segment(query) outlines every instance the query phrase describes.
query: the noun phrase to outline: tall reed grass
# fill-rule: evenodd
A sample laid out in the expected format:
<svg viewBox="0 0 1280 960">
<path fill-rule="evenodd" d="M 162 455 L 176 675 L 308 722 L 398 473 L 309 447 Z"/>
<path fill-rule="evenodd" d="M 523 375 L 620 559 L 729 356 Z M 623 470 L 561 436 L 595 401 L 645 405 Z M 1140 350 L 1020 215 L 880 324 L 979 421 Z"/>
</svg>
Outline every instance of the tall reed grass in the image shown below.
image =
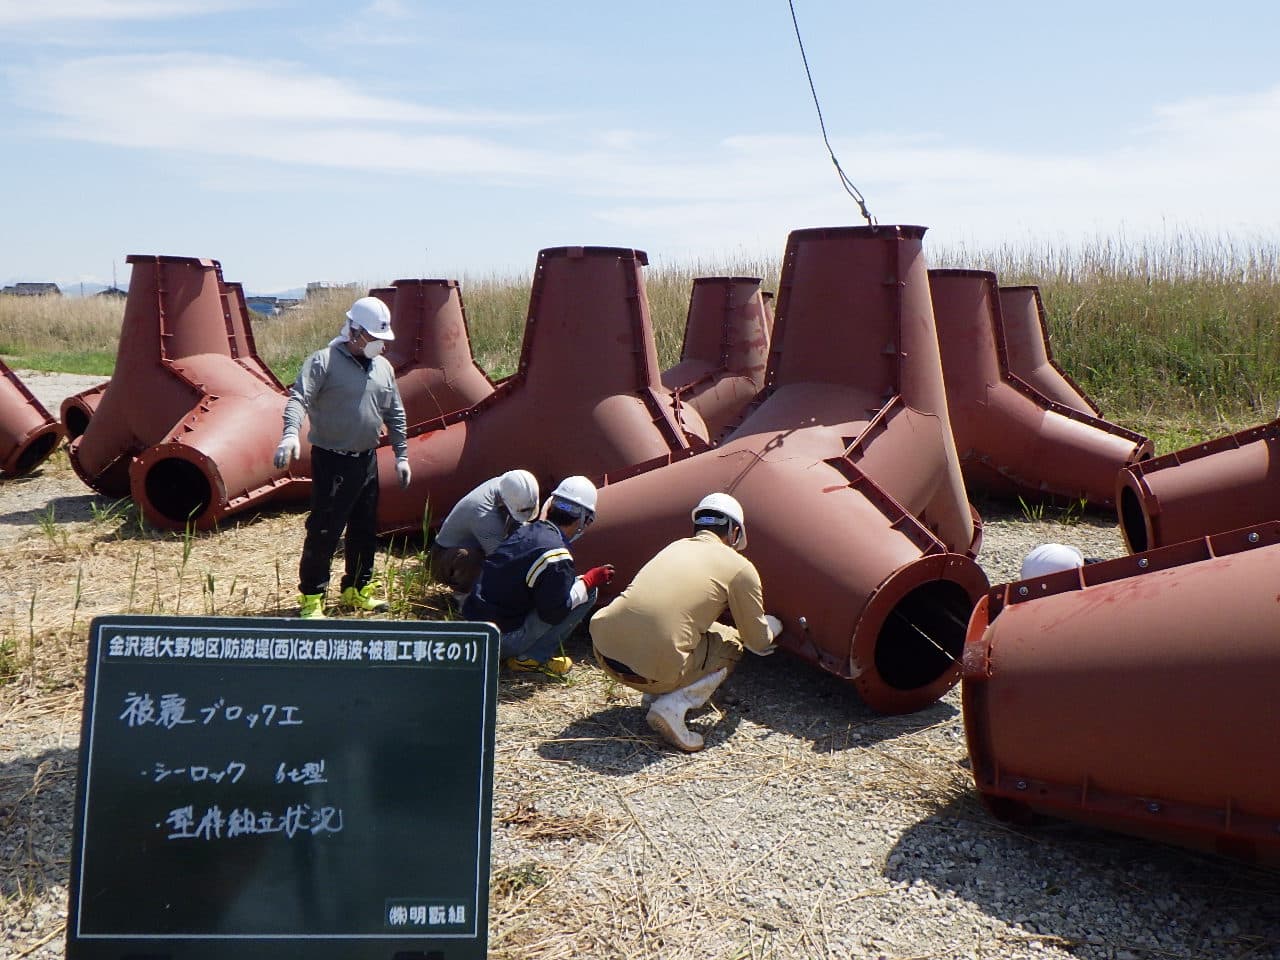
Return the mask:
<svg viewBox="0 0 1280 960">
<path fill-rule="evenodd" d="M 994 270 L 1003 284 L 1036 283 L 1043 293 L 1054 356 L 1114 420 L 1140 424 L 1151 418 L 1185 418 L 1212 423 L 1257 422 L 1275 417 L 1280 392 L 1280 246 L 1275 241 L 1185 233 L 1144 240 L 1101 238 L 1079 245 L 1028 244 L 985 250 L 925 246 L 930 265 Z M 109 374 L 114 359 L 123 304 L 102 299 L 0 297 L 0 352 L 12 366 Z M 462 293 L 476 361 L 496 379 L 513 372 L 518 360 L 531 283 L 527 276 L 484 274 L 461 277 Z M 646 290 L 662 369 L 678 360 L 693 278 L 726 274 L 764 277 L 766 289 L 777 290 L 779 262 L 731 257 L 690 263 L 654 262 L 646 271 Z M 304 358 L 338 332 L 352 295 L 328 290 L 307 299 L 301 307 L 273 318 L 254 317 L 253 328 L 260 354 L 285 383 L 291 382 Z"/>
</svg>

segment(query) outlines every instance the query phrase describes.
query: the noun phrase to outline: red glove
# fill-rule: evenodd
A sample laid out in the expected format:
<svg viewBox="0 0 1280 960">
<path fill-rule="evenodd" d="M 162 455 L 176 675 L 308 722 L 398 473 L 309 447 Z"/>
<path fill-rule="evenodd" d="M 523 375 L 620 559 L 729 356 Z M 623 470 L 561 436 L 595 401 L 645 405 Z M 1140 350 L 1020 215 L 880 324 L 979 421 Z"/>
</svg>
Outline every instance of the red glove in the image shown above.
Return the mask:
<svg viewBox="0 0 1280 960">
<path fill-rule="evenodd" d="M 615 574 L 615 570 L 612 564 L 607 564 L 589 569 L 581 577 L 585 586 L 590 590 L 595 590 L 600 586 L 611 582 Z"/>
</svg>

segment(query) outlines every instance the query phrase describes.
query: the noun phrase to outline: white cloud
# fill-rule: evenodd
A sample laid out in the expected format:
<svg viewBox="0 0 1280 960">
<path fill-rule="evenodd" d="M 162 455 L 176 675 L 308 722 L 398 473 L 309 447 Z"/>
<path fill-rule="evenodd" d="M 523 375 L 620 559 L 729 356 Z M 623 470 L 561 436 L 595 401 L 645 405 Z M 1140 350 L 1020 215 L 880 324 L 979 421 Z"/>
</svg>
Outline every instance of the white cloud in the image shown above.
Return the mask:
<svg viewBox="0 0 1280 960">
<path fill-rule="evenodd" d="M 251 158 L 301 168 L 437 175 L 540 191 L 549 204 L 556 193 L 592 201 L 600 224 L 692 238 L 715 247 L 733 246 L 746 234 L 780 235 L 792 226 L 861 221 L 856 206 L 844 194 L 821 141 L 813 136 L 741 134 L 695 150 L 675 132 L 608 128 L 583 120 L 467 111 L 366 94 L 347 82 L 285 62 L 252 62 L 232 57 L 177 54 L 90 58 L 14 74 L 20 93 L 51 118 L 52 130 L 67 138 L 215 158 Z M 881 223 L 921 223 L 949 236 L 983 239 L 1027 232 L 1041 234 L 1100 230 L 1121 222 L 1133 230 L 1158 229 L 1168 221 L 1261 226 L 1273 230 L 1280 221 L 1280 192 L 1273 188 L 1272 158 L 1280 151 L 1280 88 L 1245 95 L 1174 102 L 1135 122 L 1122 144 L 1098 150 L 1083 139 L 1071 153 L 1040 151 L 1034 142 L 1000 150 L 984 143 L 959 143 L 921 132 L 881 133 L 836 142 L 837 156 Z"/>
<path fill-rule="evenodd" d="M 0 26 L 11 26 L 58 22 L 170 19 L 191 16 L 202 16 L 250 6 L 251 0 L 0 0 Z"/>
<path fill-rule="evenodd" d="M 21 94 L 57 119 L 59 132 L 68 137 L 138 146 L 162 146 L 172 125 L 195 129 L 206 123 L 226 125 L 268 122 L 278 124 L 277 135 L 283 139 L 300 126 L 348 122 L 396 124 L 512 125 L 530 122 L 529 117 L 472 111 L 445 110 L 360 93 L 342 82 L 283 62 L 252 62 L 232 57 L 174 53 L 161 55 L 113 56 L 71 60 L 50 68 L 13 72 Z M 211 130 L 202 139 L 211 152 L 237 151 L 245 145 L 214 143 Z M 173 144 L 184 149 L 199 149 L 199 142 Z M 236 133 L 233 127 L 218 132 Z"/>
<path fill-rule="evenodd" d="M 365 13 L 370 16 L 399 20 L 409 19 L 412 15 L 412 11 L 403 0 L 374 0 L 365 8 Z"/>
</svg>

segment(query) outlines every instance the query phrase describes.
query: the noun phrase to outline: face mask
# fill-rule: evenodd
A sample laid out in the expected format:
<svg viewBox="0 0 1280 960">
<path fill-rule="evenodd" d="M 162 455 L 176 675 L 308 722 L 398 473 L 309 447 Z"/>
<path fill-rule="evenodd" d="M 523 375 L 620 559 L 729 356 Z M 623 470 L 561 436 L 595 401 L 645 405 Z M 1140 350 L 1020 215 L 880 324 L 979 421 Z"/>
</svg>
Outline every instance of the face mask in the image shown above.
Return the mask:
<svg viewBox="0 0 1280 960">
<path fill-rule="evenodd" d="M 588 527 L 594 522 L 594 513 L 588 512 L 585 516 L 577 530 L 572 536 L 568 538 L 567 543 L 573 543 L 583 535 Z"/>
<path fill-rule="evenodd" d="M 371 360 L 382 354 L 385 347 L 384 341 L 374 339 L 365 344 L 362 351 L 364 356 Z"/>
</svg>

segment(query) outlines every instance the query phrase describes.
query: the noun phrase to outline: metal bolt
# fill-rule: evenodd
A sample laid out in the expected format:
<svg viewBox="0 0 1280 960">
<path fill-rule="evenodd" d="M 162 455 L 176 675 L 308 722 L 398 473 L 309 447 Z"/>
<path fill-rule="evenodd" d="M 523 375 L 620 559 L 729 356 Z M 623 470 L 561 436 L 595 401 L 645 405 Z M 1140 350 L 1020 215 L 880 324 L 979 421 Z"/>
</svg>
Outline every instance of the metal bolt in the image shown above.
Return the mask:
<svg viewBox="0 0 1280 960">
<path fill-rule="evenodd" d="M 1155 814 L 1161 812 L 1161 806 L 1159 802 L 1152 801 L 1147 804 L 1147 810 L 1151 813 Z"/>
<path fill-rule="evenodd" d="M 1018 780 L 1015 785 L 1016 789 L 1020 791 L 1025 791 L 1028 787 L 1027 781 L 1023 780 Z"/>
<path fill-rule="evenodd" d="M 807 622 L 807 618 L 803 616 L 800 616 L 797 621 L 799 626 L 801 630 L 807 630 L 808 625 Z"/>
<path fill-rule="evenodd" d="M 1146 569 L 1149 565 L 1149 558 L 1142 558 L 1138 560 L 1138 567 Z"/>
<path fill-rule="evenodd" d="M 1026 586 L 1021 586 L 1018 591 L 1020 596 L 1026 596 L 1029 592 L 1029 588 Z"/>
<path fill-rule="evenodd" d="M 1247 538 L 1250 543 L 1257 543 L 1260 539 L 1260 535 L 1255 531 L 1248 534 Z"/>
</svg>

